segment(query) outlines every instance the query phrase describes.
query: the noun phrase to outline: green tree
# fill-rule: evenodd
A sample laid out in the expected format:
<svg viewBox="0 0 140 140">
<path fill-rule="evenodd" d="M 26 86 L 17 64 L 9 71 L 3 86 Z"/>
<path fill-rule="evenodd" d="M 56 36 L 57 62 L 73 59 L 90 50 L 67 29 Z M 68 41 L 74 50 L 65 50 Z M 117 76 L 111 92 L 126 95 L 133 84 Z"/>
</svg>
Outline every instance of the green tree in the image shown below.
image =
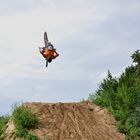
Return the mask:
<svg viewBox="0 0 140 140">
<path fill-rule="evenodd" d="M 134 63 L 138 63 L 136 65 L 137 70 L 137 73 L 140 77 L 140 54 L 139 50 L 135 51 L 131 56 L 131 57 Z"/>
<path fill-rule="evenodd" d="M 93 94 L 89 96 L 89 99 L 94 103 L 101 106 L 105 107 L 110 111 L 112 112 L 115 117 L 117 121 L 117 125 L 120 132 L 125 133 L 128 139 L 129 140 L 140 140 L 140 76 L 137 75 L 140 75 L 140 53 L 139 51 L 135 51 L 132 55 L 131 57 L 133 61 L 133 62 L 137 63 L 136 65 L 132 65 L 126 68 L 124 72 L 117 78 L 116 77 L 114 78 L 111 74 L 109 70 L 107 76 L 107 77 L 103 79 L 98 88 Z"/>
<path fill-rule="evenodd" d="M 140 54 L 139 50 L 135 51 L 131 56 L 131 57 L 133 61 L 133 62 L 138 63 L 139 66 L 140 64 Z"/>
</svg>

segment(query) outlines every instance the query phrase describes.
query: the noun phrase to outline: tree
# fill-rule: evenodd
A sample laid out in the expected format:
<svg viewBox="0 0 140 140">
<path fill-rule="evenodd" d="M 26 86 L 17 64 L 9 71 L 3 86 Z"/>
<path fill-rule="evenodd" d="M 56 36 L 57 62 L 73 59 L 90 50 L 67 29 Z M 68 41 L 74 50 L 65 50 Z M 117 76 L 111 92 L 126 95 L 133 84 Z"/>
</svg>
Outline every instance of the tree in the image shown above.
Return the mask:
<svg viewBox="0 0 140 140">
<path fill-rule="evenodd" d="M 131 57 L 133 61 L 134 62 L 138 64 L 139 66 L 140 64 L 140 54 L 139 50 L 135 51 L 131 56 Z"/>
<path fill-rule="evenodd" d="M 137 71 L 137 74 L 140 75 L 140 54 L 139 50 L 135 51 L 131 56 L 131 57 L 133 61 L 133 62 L 137 63 L 136 67 Z"/>
</svg>

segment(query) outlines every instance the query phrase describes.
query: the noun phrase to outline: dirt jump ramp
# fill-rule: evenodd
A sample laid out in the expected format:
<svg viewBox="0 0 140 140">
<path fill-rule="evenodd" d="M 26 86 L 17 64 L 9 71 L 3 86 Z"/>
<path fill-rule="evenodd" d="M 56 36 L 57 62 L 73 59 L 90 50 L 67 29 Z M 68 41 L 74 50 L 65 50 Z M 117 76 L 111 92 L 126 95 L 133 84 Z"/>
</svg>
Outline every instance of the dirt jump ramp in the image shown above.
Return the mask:
<svg viewBox="0 0 140 140">
<path fill-rule="evenodd" d="M 23 105 L 27 108 L 30 108 L 35 115 L 39 118 L 39 124 L 37 128 L 33 130 L 32 130 L 34 134 L 38 136 L 41 140 L 52 140 L 125 140 L 125 136 L 117 131 L 116 127 L 116 123 L 115 120 L 111 114 L 107 112 L 107 110 L 99 107 L 90 103 L 91 102 L 80 102 L 78 103 L 26 103 Z"/>
</svg>

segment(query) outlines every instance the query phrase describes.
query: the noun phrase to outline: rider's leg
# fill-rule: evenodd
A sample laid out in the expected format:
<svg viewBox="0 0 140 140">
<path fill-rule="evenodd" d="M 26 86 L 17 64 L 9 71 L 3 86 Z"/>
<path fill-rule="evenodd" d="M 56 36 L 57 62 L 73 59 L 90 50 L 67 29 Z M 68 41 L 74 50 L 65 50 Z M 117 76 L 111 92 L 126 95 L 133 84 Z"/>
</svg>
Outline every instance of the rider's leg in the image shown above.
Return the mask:
<svg viewBox="0 0 140 140">
<path fill-rule="evenodd" d="M 46 59 L 46 68 L 48 65 L 48 59 Z"/>
</svg>

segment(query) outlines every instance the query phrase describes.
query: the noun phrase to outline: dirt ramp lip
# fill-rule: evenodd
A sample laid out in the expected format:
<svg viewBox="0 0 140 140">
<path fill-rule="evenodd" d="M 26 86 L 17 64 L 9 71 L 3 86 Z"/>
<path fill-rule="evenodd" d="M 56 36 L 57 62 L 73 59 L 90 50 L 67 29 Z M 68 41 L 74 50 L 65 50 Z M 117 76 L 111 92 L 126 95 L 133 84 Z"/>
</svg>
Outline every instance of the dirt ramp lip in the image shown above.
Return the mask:
<svg viewBox="0 0 140 140">
<path fill-rule="evenodd" d="M 34 134 L 38 136 L 40 139 L 44 140 L 45 137 L 47 137 L 47 140 L 125 140 L 125 136 L 117 131 L 116 126 L 115 127 L 116 123 L 115 120 L 111 114 L 107 112 L 107 110 L 101 108 L 87 101 L 88 102 L 67 103 L 41 103 L 37 102 L 29 103 L 24 103 L 24 107 L 31 109 L 34 114 L 39 118 L 39 123 L 37 128 L 32 130 Z"/>
<path fill-rule="evenodd" d="M 47 135 L 50 140 L 66 140 L 70 139 L 81 140 L 124 140 L 124 135 L 123 135 L 118 132 L 117 131 L 115 126 L 116 124 L 115 120 L 110 113 L 107 112 L 107 110 L 101 108 L 89 102 L 80 102 L 76 103 L 27 103 L 24 105 L 28 108 L 32 109 L 33 112 L 37 115 L 40 120 L 40 123 L 37 130 L 33 130 L 38 136 L 42 138 L 46 135 Z"/>
</svg>

